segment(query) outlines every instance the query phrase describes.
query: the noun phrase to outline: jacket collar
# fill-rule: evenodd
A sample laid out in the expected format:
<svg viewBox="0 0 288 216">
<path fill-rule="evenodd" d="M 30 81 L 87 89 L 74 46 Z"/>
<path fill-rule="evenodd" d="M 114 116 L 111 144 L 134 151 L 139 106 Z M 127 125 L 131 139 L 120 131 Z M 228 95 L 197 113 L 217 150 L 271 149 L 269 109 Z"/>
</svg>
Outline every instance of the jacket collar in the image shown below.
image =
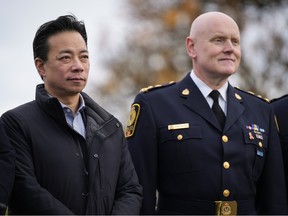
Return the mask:
<svg viewBox="0 0 288 216">
<path fill-rule="evenodd" d="M 44 87 L 44 84 L 38 84 L 36 87 L 36 92 L 35 99 L 36 97 L 36 102 L 41 108 L 43 110 L 51 117 L 61 122 L 66 124 L 66 121 L 64 113 L 61 105 L 57 98 L 50 97 L 46 91 Z"/>
<path fill-rule="evenodd" d="M 38 84 L 36 87 L 36 96 L 35 96 L 37 104 L 51 116 L 55 119 L 62 120 L 66 121 L 65 118 L 61 105 L 57 98 L 51 97 L 49 96 L 44 87 L 44 84 Z M 111 114 L 110 114 L 101 107 L 92 99 L 85 93 L 81 91 L 81 95 L 85 103 L 85 111 L 87 115 L 89 115 L 100 125 L 104 124 L 104 122 L 111 118 Z"/>
<path fill-rule="evenodd" d="M 101 134 L 104 138 L 111 134 L 109 127 L 105 127 L 111 119 L 115 118 L 100 106 L 84 92 L 80 92 L 85 102 L 85 114 L 87 122 L 86 124 L 87 136 L 87 141 L 94 136 L 95 131 L 101 130 Z M 41 108 L 43 110 L 51 117 L 62 124 L 67 125 L 64 113 L 61 105 L 57 98 L 50 97 L 46 91 L 43 84 L 36 85 L 36 102 Z"/>
</svg>

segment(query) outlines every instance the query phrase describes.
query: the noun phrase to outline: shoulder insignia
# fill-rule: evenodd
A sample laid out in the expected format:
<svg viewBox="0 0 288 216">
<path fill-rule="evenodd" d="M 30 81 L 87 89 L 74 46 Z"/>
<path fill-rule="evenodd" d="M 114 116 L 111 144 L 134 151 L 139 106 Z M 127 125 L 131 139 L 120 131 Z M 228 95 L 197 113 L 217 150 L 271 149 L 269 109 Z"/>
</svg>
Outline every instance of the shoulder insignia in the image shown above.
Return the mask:
<svg viewBox="0 0 288 216">
<path fill-rule="evenodd" d="M 126 139 L 127 138 L 133 136 L 133 135 L 135 131 L 136 125 L 140 112 L 140 104 L 135 103 L 135 104 L 132 105 L 131 109 L 127 123 L 125 134 Z"/>
<path fill-rule="evenodd" d="M 166 84 L 161 85 L 157 84 L 159 85 L 150 86 L 143 88 L 139 91 L 142 93 L 146 93 L 152 90 L 161 88 L 166 87 L 172 85 L 176 83 L 175 81 L 172 81 Z"/>
<path fill-rule="evenodd" d="M 264 98 L 260 95 L 256 95 L 254 92 L 250 91 L 245 91 L 239 88 L 240 87 L 235 87 L 236 89 L 242 92 L 247 94 L 252 95 L 268 103 L 270 103 L 270 100 L 268 98 Z"/>
</svg>

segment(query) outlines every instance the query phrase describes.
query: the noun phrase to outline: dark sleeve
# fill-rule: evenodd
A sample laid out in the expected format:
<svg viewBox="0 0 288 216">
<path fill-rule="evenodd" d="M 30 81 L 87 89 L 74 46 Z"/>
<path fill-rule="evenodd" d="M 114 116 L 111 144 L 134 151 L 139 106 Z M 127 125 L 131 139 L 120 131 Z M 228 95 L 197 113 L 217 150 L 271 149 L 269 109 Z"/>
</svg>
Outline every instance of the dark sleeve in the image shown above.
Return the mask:
<svg viewBox="0 0 288 216">
<path fill-rule="evenodd" d="M 143 187 L 143 201 L 142 205 L 141 214 L 148 214 L 153 215 L 155 214 L 156 200 L 157 178 L 158 172 L 157 168 L 158 164 L 157 162 L 158 160 L 157 156 L 158 152 L 157 141 L 157 129 L 156 125 L 154 121 L 154 117 L 150 106 L 145 99 L 141 93 L 136 98 L 132 106 L 132 109 L 137 109 L 136 118 L 133 125 L 134 129 L 133 134 L 127 138 L 128 142 L 128 145 L 136 171 L 138 175 L 140 183 Z"/>
<path fill-rule="evenodd" d="M 288 101 L 285 97 L 283 100 L 276 101 L 272 103 L 272 107 L 273 107 L 276 118 L 276 121 L 278 125 L 280 142 L 281 144 L 283 159 L 284 166 L 285 172 L 287 197 L 288 195 L 288 148 L 288 111 L 287 113 L 288 107 Z"/>
<path fill-rule="evenodd" d="M 113 205 L 112 214 L 115 215 L 139 215 L 140 210 L 142 205 L 142 187 L 139 183 L 137 175 L 128 149 L 126 140 L 122 132 L 123 137 L 122 138 L 122 145 L 121 162 L 120 169 L 115 197 Z"/>
<path fill-rule="evenodd" d="M 3 126 L 2 119 L 0 119 L 0 174 L 1 178 L 0 179 L 0 214 L 4 214 L 6 209 L 5 206 L 9 205 L 8 204 L 11 193 L 13 187 L 14 179 L 15 157 L 15 153 L 14 149 L 10 143 Z"/>
<path fill-rule="evenodd" d="M 35 175 L 34 165 L 33 158 L 33 153 L 31 150 L 32 141 L 30 139 L 30 131 L 29 124 L 18 112 L 17 114 L 12 111 L 8 111 L 2 115 L 3 124 L 11 143 L 14 147 L 16 151 L 16 155 L 15 180 L 14 187 L 12 192 L 11 201 L 9 207 L 9 212 L 11 211 L 12 214 L 46 214 L 44 215 L 56 214 L 60 215 L 68 214 L 73 215 L 73 213 L 62 203 L 54 197 L 45 189 L 39 184 Z"/>
<path fill-rule="evenodd" d="M 278 135 L 278 133 L 274 116 L 274 113 L 271 109 L 270 116 L 270 126 L 268 148 L 265 162 L 262 174 L 259 181 L 257 189 L 257 198 L 256 203 L 258 208 L 258 212 L 260 215 L 269 214 L 278 215 L 287 214 L 287 199 L 285 177 L 282 156 L 282 151 Z"/>
</svg>

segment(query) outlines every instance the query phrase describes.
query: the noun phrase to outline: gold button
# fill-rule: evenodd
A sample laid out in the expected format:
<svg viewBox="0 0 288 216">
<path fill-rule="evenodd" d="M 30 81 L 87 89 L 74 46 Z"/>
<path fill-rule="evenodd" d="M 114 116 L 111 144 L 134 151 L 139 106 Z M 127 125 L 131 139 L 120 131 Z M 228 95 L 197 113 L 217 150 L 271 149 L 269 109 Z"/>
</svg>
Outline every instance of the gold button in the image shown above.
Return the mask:
<svg viewBox="0 0 288 216">
<path fill-rule="evenodd" d="M 228 163 L 227 161 L 223 163 L 223 167 L 226 169 L 229 169 L 230 166 L 229 161 Z"/>
<path fill-rule="evenodd" d="M 259 142 L 259 147 L 262 148 L 263 146 L 262 142 Z"/>
<path fill-rule="evenodd" d="M 223 191 L 223 195 L 226 197 L 228 197 L 230 195 L 230 191 L 226 189 Z"/>
<path fill-rule="evenodd" d="M 227 141 L 228 143 L 228 137 L 225 135 L 222 136 L 222 141 L 226 143 Z"/>
<path fill-rule="evenodd" d="M 181 134 L 180 133 L 177 137 L 178 140 L 182 140 L 183 139 L 183 135 Z"/>
</svg>

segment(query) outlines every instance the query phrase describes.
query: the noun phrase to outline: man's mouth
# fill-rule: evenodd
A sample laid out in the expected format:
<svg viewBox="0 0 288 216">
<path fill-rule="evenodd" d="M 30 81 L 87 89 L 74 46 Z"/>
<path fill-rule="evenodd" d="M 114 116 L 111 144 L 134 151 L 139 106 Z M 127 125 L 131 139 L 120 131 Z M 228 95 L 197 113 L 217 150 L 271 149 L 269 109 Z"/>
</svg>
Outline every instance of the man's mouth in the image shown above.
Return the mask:
<svg viewBox="0 0 288 216">
<path fill-rule="evenodd" d="M 77 81 L 83 81 L 87 80 L 82 77 L 70 77 L 72 78 L 68 78 L 68 80 Z"/>
</svg>

